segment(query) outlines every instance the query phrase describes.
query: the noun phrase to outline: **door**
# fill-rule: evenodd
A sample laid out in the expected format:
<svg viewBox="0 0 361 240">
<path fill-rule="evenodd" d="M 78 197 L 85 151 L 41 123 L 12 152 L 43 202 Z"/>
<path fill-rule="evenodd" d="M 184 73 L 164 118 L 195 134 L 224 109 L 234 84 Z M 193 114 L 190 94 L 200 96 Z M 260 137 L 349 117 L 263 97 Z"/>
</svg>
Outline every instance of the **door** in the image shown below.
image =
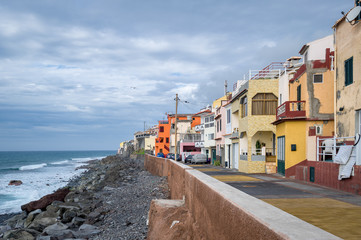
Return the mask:
<svg viewBox="0 0 361 240">
<path fill-rule="evenodd" d="M 285 136 L 282 136 L 277 138 L 277 172 L 282 175 L 285 175 Z"/>
<path fill-rule="evenodd" d="M 238 169 L 238 157 L 240 154 L 239 150 L 239 146 L 238 143 L 234 143 L 233 146 L 232 162 L 233 164 L 232 163 L 232 168 L 237 169 Z"/>
<path fill-rule="evenodd" d="M 356 111 L 356 118 L 355 137 L 355 141 L 358 141 L 357 145 L 355 146 L 356 148 L 356 163 L 357 165 L 361 165 L 361 138 L 359 141 L 359 139 L 361 136 L 361 110 L 357 110 L 359 111 Z"/>
<path fill-rule="evenodd" d="M 302 101 L 301 100 L 301 86 L 300 84 L 297 88 L 297 101 Z M 301 111 L 301 103 L 299 102 L 297 104 L 297 110 L 300 111 Z"/>
<path fill-rule="evenodd" d="M 212 155 L 211 153 L 212 157 L 212 163 L 213 165 L 216 160 L 216 149 L 212 149 Z"/>
<path fill-rule="evenodd" d="M 231 168 L 231 145 L 227 145 L 228 151 L 228 166 L 226 167 Z"/>
</svg>

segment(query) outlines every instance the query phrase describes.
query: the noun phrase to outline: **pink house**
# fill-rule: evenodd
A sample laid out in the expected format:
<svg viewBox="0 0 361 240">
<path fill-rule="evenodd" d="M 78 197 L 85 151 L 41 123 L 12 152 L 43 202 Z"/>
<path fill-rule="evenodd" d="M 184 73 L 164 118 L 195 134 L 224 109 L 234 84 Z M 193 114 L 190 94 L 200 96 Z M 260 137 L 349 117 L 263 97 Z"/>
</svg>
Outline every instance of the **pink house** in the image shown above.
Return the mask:
<svg viewBox="0 0 361 240">
<path fill-rule="evenodd" d="M 225 105 L 230 101 L 228 100 L 222 100 L 221 102 L 221 106 L 216 109 L 215 116 L 215 128 L 216 132 L 215 136 L 216 150 L 216 158 L 221 164 L 223 167 L 225 164 L 225 139 L 224 135 L 226 134 L 226 112 Z"/>
</svg>

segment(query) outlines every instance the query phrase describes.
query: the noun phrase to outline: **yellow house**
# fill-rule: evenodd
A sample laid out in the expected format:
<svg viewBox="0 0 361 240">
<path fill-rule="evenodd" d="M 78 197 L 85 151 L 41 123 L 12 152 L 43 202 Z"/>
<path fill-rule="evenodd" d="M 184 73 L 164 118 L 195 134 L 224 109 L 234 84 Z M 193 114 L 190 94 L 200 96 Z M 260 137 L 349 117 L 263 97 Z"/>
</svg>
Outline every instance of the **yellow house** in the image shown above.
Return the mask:
<svg viewBox="0 0 361 240">
<path fill-rule="evenodd" d="M 278 79 L 280 72 L 276 67 L 281 67 L 277 63 L 273 63 L 253 76 L 250 70 L 250 79 L 247 81 L 241 81 L 237 82 L 237 87 L 236 92 L 232 99 L 239 103 L 239 108 L 238 112 L 239 116 L 239 150 L 240 152 L 238 168 L 240 172 L 251 173 L 266 173 L 266 161 L 275 161 L 275 139 L 276 127 L 272 123 L 276 118 L 276 111 L 278 99 Z M 237 111 L 237 107 L 232 108 L 233 113 Z"/>
<path fill-rule="evenodd" d="M 314 161 L 318 158 L 316 147 L 316 136 L 333 136 L 333 125 L 334 127 L 333 116 L 334 100 L 333 96 L 334 88 L 334 72 L 332 68 L 333 51 L 332 53 L 329 48 L 324 48 L 325 58 L 320 60 L 304 60 L 304 64 L 300 67 L 289 82 L 289 100 L 280 105 L 277 109 L 277 119 L 274 123 L 277 128 L 277 172 L 287 177 L 295 175 L 295 171 L 296 165 L 306 160 Z M 307 54 L 308 46 L 304 45 L 300 52 L 301 56 Z"/>
</svg>

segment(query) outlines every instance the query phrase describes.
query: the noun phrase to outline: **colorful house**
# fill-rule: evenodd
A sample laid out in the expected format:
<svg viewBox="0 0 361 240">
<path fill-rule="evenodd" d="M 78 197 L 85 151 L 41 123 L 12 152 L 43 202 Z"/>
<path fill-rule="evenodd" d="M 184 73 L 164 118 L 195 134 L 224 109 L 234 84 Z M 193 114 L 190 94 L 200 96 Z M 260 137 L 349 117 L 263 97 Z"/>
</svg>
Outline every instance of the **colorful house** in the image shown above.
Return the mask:
<svg viewBox="0 0 361 240">
<path fill-rule="evenodd" d="M 225 144 L 226 126 L 226 111 L 225 106 L 229 103 L 231 96 L 231 94 L 227 94 L 221 98 L 216 100 L 219 102 L 212 104 L 217 107 L 213 110 L 215 110 L 215 133 L 216 155 L 216 160 L 220 162 L 221 166 L 226 166 L 225 163 Z"/>
<path fill-rule="evenodd" d="M 304 61 L 303 65 L 295 72 L 293 78 L 288 82 L 289 94 L 289 100 L 282 103 L 277 109 L 277 119 L 274 123 L 277 130 L 277 172 L 288 177 L 295 176 L 296 166 L 306 160 L 312 161 L 316 161 L 318 156 L 316 146 L 317 146 L 316 137 L 319 136 L 329 137 L 333 136 L 333 128 L 334 124 L 333 120 L 334 100 L 333 96 L 334 88 L 333 54 L 332 47 L 332 35 L 327 37 L 314 41 L 303 46 L 299 53 L 303 56 Z M 317 60 L 310 57 L 320 56 L 321 49 L 323 52 L 323 57 Z"/>
<path fill-rule="evenodd" d="M 215 136 L 214 119 L 214 113 L 210 111 L 212 110 L 211 106 L 208 107 L 204 109 L 203 109 L 198 113 L 193 116 L 199 116 L 201 120 L 200 124 L 195 126 L 195 131 L 200 133 L 202 135 L 201 137 L 202 141 L 196 142 L 196 146 L 199 146 L 201 149 L 201 153 L 206 155 L 207 159 L 211 159 L 213 163 L 216 159 L 216 155 L 215 140 L 214 141 Z"/>
<path fill-rule="evenodd" d="M 161 152 L 165 155 L 169 153 L 170 151 L 169 145 L 170 139 L 170 132 L 171 126 L 170 119 L 171 119 L 169 114 L 167 117 L 167 120 L 164 120 L 158 121 L 158 135 L 156 139 L 155 140 L 155 155 L 156 155 L 160 152 Z"/>
<path fill-rule="evenodd" d="M 266 162 L 274 161 L 275 149 L 275 140 L 276 128 L 272 123 L 276 118 L 276 112 L 278 97 L 278 80 L 281 70 L 282 64 L 278 63 L 272 63 L 261 71 L 250 71 L 249 77 L 249 81 L 238 81 L 234 93 L 233 100 L 239 102 L 239 140 L 240 158 L 238 166 L 239 171 L 247 173 L 266 173 Z M 237 113 L 237 107 L 233 110 Z"/>
</svg>

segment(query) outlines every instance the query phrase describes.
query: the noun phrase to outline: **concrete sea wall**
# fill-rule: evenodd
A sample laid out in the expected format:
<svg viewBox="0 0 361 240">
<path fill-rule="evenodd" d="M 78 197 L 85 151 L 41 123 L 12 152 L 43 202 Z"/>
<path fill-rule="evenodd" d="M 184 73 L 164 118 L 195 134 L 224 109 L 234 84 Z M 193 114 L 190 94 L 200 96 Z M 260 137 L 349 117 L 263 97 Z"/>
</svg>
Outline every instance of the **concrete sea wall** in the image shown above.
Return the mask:
<svg viewBox="0 0 361 240">
<path fill-rule="evenodd" d="M 153 200 L 149 214 L 149 222 L 148 239 L 246 239 L 339 239 L 339 238 L 291 215 L 258 199 L 244 193 L 199 171 L 180 163 L 170 160 L 147 155 L 145 159 L 145 166 L 148 171 L 159 176 L 167 176 L 171 195 L 171 200 Z"/>
</svg>

